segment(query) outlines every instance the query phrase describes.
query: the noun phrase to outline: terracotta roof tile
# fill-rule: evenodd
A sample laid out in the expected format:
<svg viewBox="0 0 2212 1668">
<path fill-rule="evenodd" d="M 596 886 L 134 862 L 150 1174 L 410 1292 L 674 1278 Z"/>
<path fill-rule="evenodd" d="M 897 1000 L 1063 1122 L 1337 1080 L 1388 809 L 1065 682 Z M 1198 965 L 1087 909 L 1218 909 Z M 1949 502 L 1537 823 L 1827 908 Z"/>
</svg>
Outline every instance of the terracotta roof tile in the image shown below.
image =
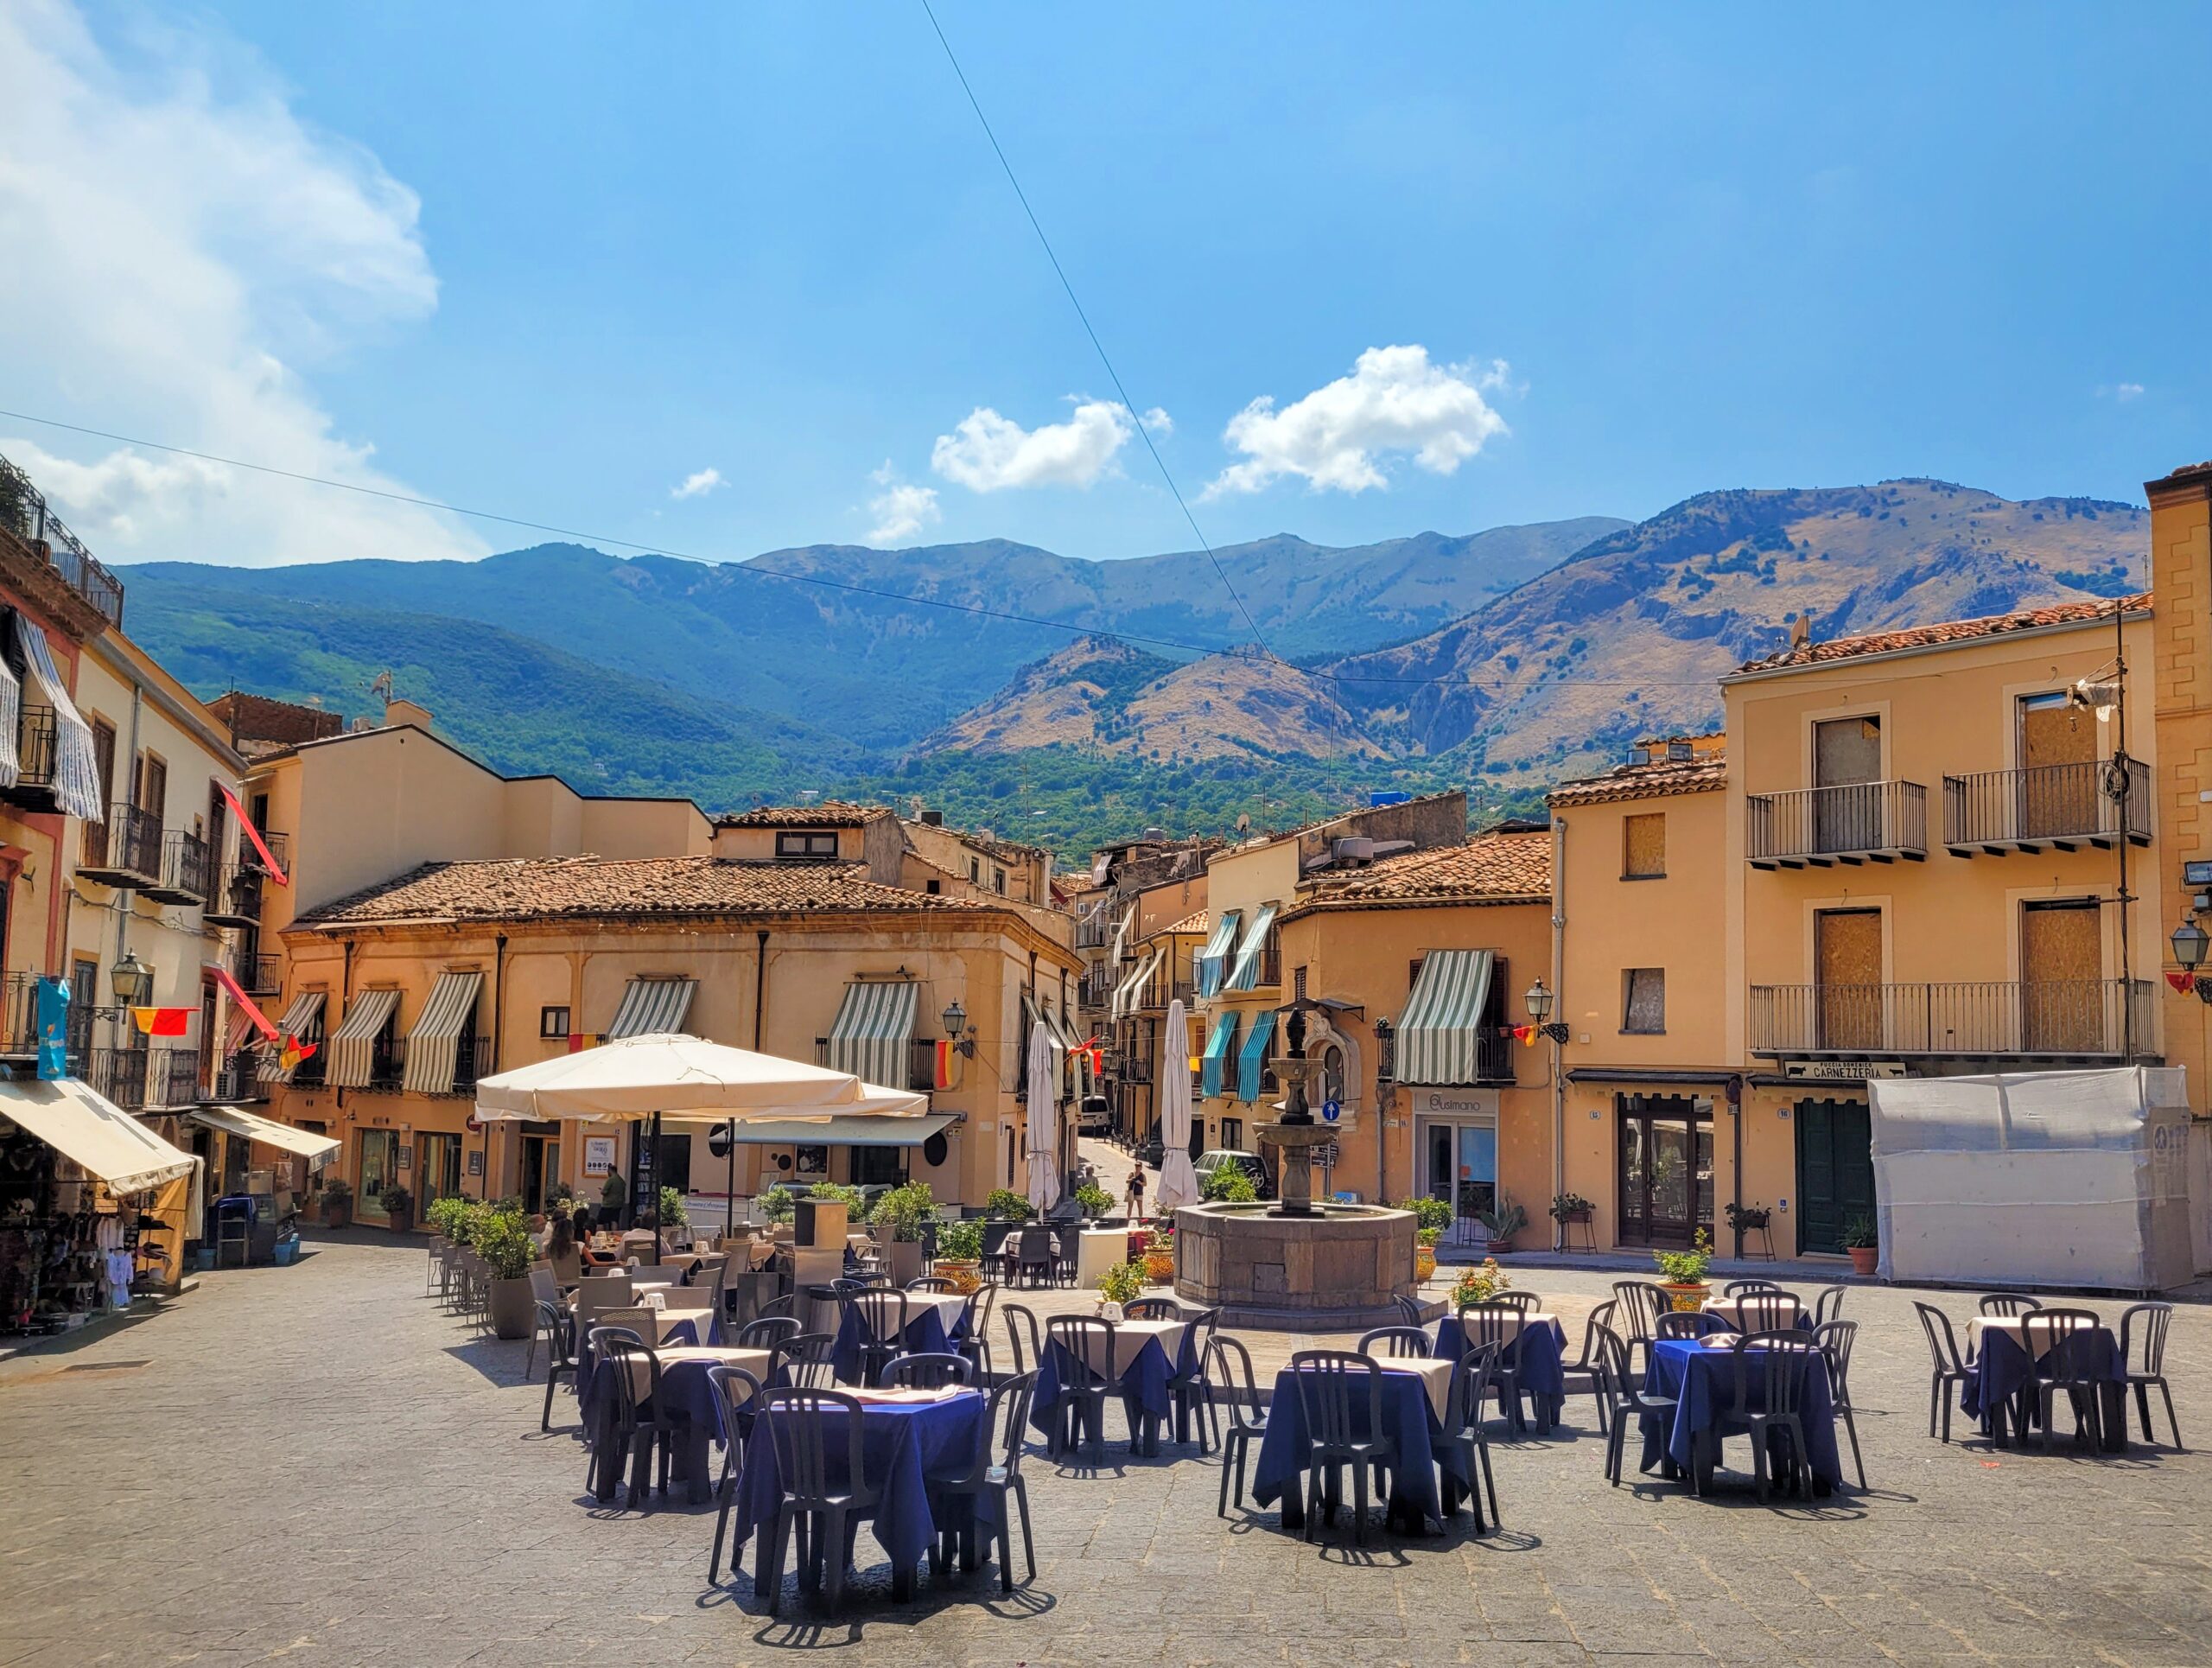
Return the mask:
<svg viewBox="0 0 2212 1668">
<path fill-rule="evenodd" d="M 2101 599 L 2065 603 L 2003 614 L 1833 640 L 1781 652 L 1743 664 L 1738 673 L 1814 665 L 1854 658 L 1965 641 L 2042 627 L 2110 620 L 2116 601 L 2130 614 L 2149 610 L 2152 596 L 2147 592 L 2120 599 Z"/>
<path fill-rule="evenodd" d="M 825 801 L 811 805 L 764 806 L 746 812 L 726 813 L 713 819 L 717 828 L 814 827 L 818 828 L 858 827 L 893 814 L 890 807 L 839 801 Z"/>
<path fill-rule="evenodd" d="M 294 923 L 302 927 L 327 928 L 413 921 L 512 921 L 552 919 L 626 919 L 794 912 L 850 913 L 973 913 L 994 907 L 984 902 L 912 891 L 869 882 L 863 865 L 779 863 L 702 856 L 625 860 L 587 857 L 435 863 L 311 912 Z"/>
<path fill-rule="evenodd" d="M 1211 920 L 1209 911 L 1201 909 L 1166 926 L 1156 930 L 1149 937 L 1154 938 L 1179 933 L 1192 933 L 1203 934 L 1210 932 Z"/>
<path fill-rule="evenodd" d="M 1491 903 L 1549 900 L 1552 883 L 1552 841 L 1548 832 L 1479 834 L 1461 844 L 1389 856 L 1365 869 L 1322 875 L 1302 885 L 1300 901 L 1285 913 L 1285 920 L 1319 908 L 1392 907 L 1440 902 Z"/>
<path fill-rule="evenodd" d="M 1558 783 L 1547 795 L 1547 804 L 1557 807 L 1717 791 L 1725 787 L 1726 780 L 1725 753 L 1714 748 L 1688 759 L 1627 764 L 1597 776 Z"/>
</svg>

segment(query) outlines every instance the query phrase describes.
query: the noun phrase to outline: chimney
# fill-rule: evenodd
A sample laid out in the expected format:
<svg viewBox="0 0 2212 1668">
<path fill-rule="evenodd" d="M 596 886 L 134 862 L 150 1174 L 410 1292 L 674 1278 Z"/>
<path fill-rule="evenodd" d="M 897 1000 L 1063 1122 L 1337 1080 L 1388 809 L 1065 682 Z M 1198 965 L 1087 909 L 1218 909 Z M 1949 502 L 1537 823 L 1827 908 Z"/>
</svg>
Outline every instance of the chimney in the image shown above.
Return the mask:
<svg viewBox="0 0 2212 1668">
<path fill-rule="evenodd" d="M 385 728 L 414 725 L 427 732 L 432 729 L 431 715 L 427 709 L 414 702 L 400 698 L 394 698 L 386 703 L 385 712 Z"/>
<path fill-rule="evenodd" d="M 1789 646 L 1792 650 L 1802 649 L 1808 645 L 1810 639 L 1810 625 L 1809 612 L 1798 614 L 1791 621 L 1789 627 Z"/>
</svg>

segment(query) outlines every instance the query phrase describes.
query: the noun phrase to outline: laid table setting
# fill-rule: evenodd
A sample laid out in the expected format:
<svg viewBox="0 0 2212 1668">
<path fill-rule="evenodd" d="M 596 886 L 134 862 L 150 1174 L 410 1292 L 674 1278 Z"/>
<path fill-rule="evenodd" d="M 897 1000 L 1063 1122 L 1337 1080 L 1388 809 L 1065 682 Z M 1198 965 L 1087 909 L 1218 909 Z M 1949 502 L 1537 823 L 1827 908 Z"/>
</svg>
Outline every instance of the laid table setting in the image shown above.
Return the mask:
<svg viewBox="0 0 2212 1668">
<path fill-rule="evenodd" d="M 1387 1518 L 1410 1533 L 1422 1533 L 1427 1518 L 1442 1525 L 1476 1482 L 1458 1445 L 1446 1440 L 1458 1357 L 1375 1358 L 1381 1372 L 1381 1411 L 1384 1433 L 1395 1442 L 1397 1459 L 1391 1474 Z M 1255 1467 L 1251 1497 L 1262 1508 L 1281 1503 L 1281 1524 L 1286 1531 L 1303 1529 L 1310 1436 L 1296 1368 L 1285 1367 L 1274 1379 L 1266 1431 Z M 1357 1437 L 1364 1441 L 1367 1410 L 1363 1385 L 1352 1397 Z M 1331 1497 L 1325 1504 L 1331 1516 L 1340 1502 Z"/>
<path fill-rule="evenodd" d="M 964 1535 L 972 1528 L 973 1496 L 942 1493 L 934 1485 L 961 1477 L 974 1459 L 987 1406 L 985 1396 L 973 1388 L 950 1386 L 941 1390 L 854 1388 L 842 1391 L 861 1404 L 863 1471 L 880 1494 L 869 1517 L 870 1531 L 891 1563 L 895 1598 L 911 1597 L 918 1565 L 941 1534 Z M 732 1513 L 733 1558 L 741 1557 L 745 1540 L 757 1533 L 754 1578 L 756 1591 L 766 1593 L 782 1480 L 770 1417 L 757 1419 L 746 1449 Z M 823 1445 L 832 1491 L 848 1483 L 845 1410 L 830 1407 L 821 1415 L 828 1426 Z M 852 1524 L 843 1556 L 850 1559 L 858 1525 Z"/>
<path fill-rule="evenodd" d="M 967 1335 L 970 1296 L 911 1292 L 906 1295 L 907 1321 L 899 1343 L 905 1353 L 957 1353 L 957 1346 Z M 836 1336 L 832 1356 L 834 1372 L 841 1384 L 850 1385 L 861 1380 L 864 1346 L 874 1340 L 858 1304 L 845 1303 Z"/>
<path fill-rule="evenodd" d="M 1716 1330 L 1694 1339 L 1661 1339 L 1652 1344 L 1645 1391 L 1676 1403 L 1671 1425 L 1651 1414 L 1641 1419 L 1643 1444 L 1639 1469 L 1648 1473 L 1656 1468 L 1669 1478 L 1688 1474 L 1696 1493 L 1707 1493 L 1727 1436 L 1750 1434 L 1742 1413 L 1765 1413 L 1764 1378 L 1767 1350 L 1743 1351 L 1745 1404 L 1738 1403 L 1737 1333 Z M 1842 1482 L 1834 1427 L 1835 1414 L 1826 1358 L 1818 1349 L 1806 1349 L 1796 1389 L 1797 1412 L 1805 1439 L 1803 1455 L 1783 1455 L 1770 1436 L 1770 1455 L 1778 1477 L 1794 1477 L 1796 1464 L 1808 1465 L 1814 1494 L 1825 1497 Z"/>
<path fill-rule="evenodd" d="M 1739 1332 L 1745 1329 L 1743 1311 L 1748 1300 L 1741 1298 L 1723 1298 L 1708 1299 L 1703 1305 L 1701 1314 L 1719 1324 L 1717 1328 Z M 1802 1330 L 1811 1331 L 1815 1326 L 1814 1312 L 1792 1297 L 1785 1301 L 1783 1308 L 1795 1309 L 1795 1319 L 1789 1323 Z"/>
<path fill-rule="evenodd" d="M 579 1403 L 587 1435 L 604 1461 L 613 1453 L 617 1396 L 613 1374 L 626 1366 L 632 1375 L 632 1394 L 640 1399 L 640 1417 L 651 1411 L 664 1416 L 677 1428 L 671 1467 L 671 1480 L 687 1484 L 687 1499 L 697 1505 L 709 1499 L 712 1469 L 706 1455 L 709 1442 L 727 1442 L 731 1434 L 723 1429 L 718 1397 L 708 1376 L 708 1368 L 718 1365 L 739 1367 L 766 1385 L 773 1355 L 767 1350 L 677 1344 L 654 1348 L 661 1370 L 658 1404 L 649 1398 L 647 1364 L 640 1359 L 598 1360 L 578 1373 Z M 597 1499 L 602 1503 L 612 1499 L 620 1464 L 603 1462 L 597 1467 Z M 641 1471 L 632 1490 L 641 1490 L 645 1478 Z"/>
<path fill-rule="evenodd" d="M 1172 1320 L 1124 1320 L 1113 1323 L 1110 1361 L 1103 1359 L 1106 1340 L 1095 1334 L 1085 1338 L 1089 1369 L 1117 1387 L 1132 1435 L 1133 1451 L 1143 1458 L 1158 1455 L 1161 1425 L 1173 1410 L 1172 1379 L 1196 1374 L 1199 1329 L 1192 1321 Z M 1029 1423 L 1053 1440 L 1065 1417 L 1060 1408 L 1075 1367 L 1064 1344 L 1055 1338 L 1045 1343 Z"/>
<path fill-rule="evenodd" d="M 2038 1362 L 2027 1340 L 2030 1313 L 2018 1315 L 1977 1315 L 1968 1324 L 1969 1375 L 1960 1392 L 1961 1410 L 1980 1422 L 1996 1447 L 2024 1443 L 2038 1415 L 2032 1383 Z M 2093 1380 L 2098 1388 L 2097 1423 L 2101 1451 L 2124 1454 L 2128 1448 L 2126 1368 L 2116 1335 L 2102 1324 L 2062 1334 L 2044 1349 L 2045 1356 L 2064 1351 L 2067 1375 Z"/>
<path fill-rule="evenodd" d="M 1565 1400 L 1563 1353 L 1568 1341 L 1564 1326 L 1557 1317 L 1547 1312 L 1535 1311 L 1505 1318 L 1502 1323 L 1509 1334 L 1507 1351 L 1517 1356 L 1518 1389 L 1528 1397 L 1528 1409 L 1540 1434 L 1549 1434 L 1562 1415 Z M 1448 1314 L 1439 1321 L 1432 1346 L 1432 1355 L 1457 1362 L 1474 1342 L 1457 1314 Z M 1514 1431 L 1526 1429 L 1523 1408 L 1517 1401 L 1505 1410 Z"/>
</svg>

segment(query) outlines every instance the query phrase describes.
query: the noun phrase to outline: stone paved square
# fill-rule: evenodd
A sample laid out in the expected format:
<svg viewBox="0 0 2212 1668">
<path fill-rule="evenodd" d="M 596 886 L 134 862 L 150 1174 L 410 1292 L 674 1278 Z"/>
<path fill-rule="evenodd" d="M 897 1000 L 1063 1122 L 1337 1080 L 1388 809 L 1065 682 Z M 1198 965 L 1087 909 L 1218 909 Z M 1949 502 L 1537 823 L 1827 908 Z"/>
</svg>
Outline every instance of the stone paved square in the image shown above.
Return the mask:
<svg viewBox="0 0 2212 1668">
<path fill-rule="evenodd" d="M 1653 1479 L 1607 1487 L 1589 1398 L 1573 1400 L 1560 1433 L 1497 1448 L 1503 1531 L 1412 1539 L 1373 1531 L 1361 1550 L 1340 1529 L 1316 1545 L 1281 1533 L 1274 1511 L 1217 1518 L 1217 1462 L 1170 1445 L 1161 1461 L 1129 1461 L 1113 1413 L 1103 1470 L 1063 1470 L 1031 1451 L 1039 1579 L 1002 1599 L 989 1571 L 894 1606 L 880 1554 L 863 1531 L 860 1582 L 842 1618 L 788 1601 L 779 1620 L 756 1614 L 748 1581 L 706 1583 L 713 1507 L 599 1508 L 585 1496 L 573 1400 L 559 1397 L 553 1435 L 537 1432 L 542 1387 L 523 1380 L 524 1346 L 484 1340 L 423 1294 L 423 1250 L 367 1234 L 327 1237 L 299 1267 L 220 1272 L 155 1316 L 0 1366 L 0 1668 L 137 1664 L 501 1665 L 791 1661 L 817 1652 L 845 1662 L 1483 1664 L 1903 1662 L 2212 1664 L 2212 1459 L 2136 1443 L 2126 1457 L 1990 1452 L 1978 1439 L 1943 1446 L 1926 1436 L 1926 1350 L 1905 1290 L 1854 1289 L 1847 1311 L 1864 1327 L 1853 1373 L 1871 1491 L 1761 1507 L 1739 1474 L 1703 1501 Z M 2212 1310 L 2181 1308 L 2170 1358 L 2184 1440 L 2211 1442 Z M 1520 1280 L 1576 1323 L 1613 1276 L 1542 1269 Z M 1963 1321 L 1972 1297 L 1951 1292 L 1936 1300 Z"/>
</svg>

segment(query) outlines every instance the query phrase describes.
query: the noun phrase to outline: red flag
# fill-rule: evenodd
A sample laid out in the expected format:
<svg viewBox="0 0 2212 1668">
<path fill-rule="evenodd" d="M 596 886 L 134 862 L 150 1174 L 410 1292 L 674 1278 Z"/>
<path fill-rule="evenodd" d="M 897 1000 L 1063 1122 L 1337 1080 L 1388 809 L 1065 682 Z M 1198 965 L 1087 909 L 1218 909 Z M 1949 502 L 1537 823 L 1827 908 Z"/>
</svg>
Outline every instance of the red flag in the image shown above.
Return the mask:
<svg viewBox="0 0 2212 1668">
<path fill-rule="evenodd" d="M 273 1042 L 280 1041 L 280 1033 L 226 968 L 210 963 L 206 969 L 238 1006 L 241 1013 L 267 1041 Z"/>
<path fill-rule="evenodd" d="M 2186 994 L 2191 990 L 2193 981 L 2191 973 L 2185 971 L 2167 971 L 2164 976 L 2167 982 L 2176 992 Z"/>
<path fill-rule="evenodd" d="M 1510 1028 L 1510 1034 L 1523 1045 L 1532 1045 L 1536 1041 L 1540 1035 L 1539 1028 L 1534 1025 L 1522 1025 Z"/>
<path fill-rule="evenodd" d="M 130 1010 L 136 1027 L 141 1034 L 150 1036 L 181 1037 L 187 1034 L 192 1009 L 180 1007 L 134 1007 Z"/>
<path fill-rule="evenodd" d="M 296 1036 L 286 1035 L 279 1057 L 280 1068 L 288 1077 L 303 1061 L 312 1057 L 318 1050 L 318 1045 L 311 1042 L 302 1042 Z"/>
<path fill-rule="evenodd" d="M 279 885 L 289 885 L 289 879 L 270 850 L 252 819 L 232 791 L 219 782 L 217 786 L 232 812 L 238 818 L 243 832 L 261 857 L 271 878 Z"/>
</svg>

